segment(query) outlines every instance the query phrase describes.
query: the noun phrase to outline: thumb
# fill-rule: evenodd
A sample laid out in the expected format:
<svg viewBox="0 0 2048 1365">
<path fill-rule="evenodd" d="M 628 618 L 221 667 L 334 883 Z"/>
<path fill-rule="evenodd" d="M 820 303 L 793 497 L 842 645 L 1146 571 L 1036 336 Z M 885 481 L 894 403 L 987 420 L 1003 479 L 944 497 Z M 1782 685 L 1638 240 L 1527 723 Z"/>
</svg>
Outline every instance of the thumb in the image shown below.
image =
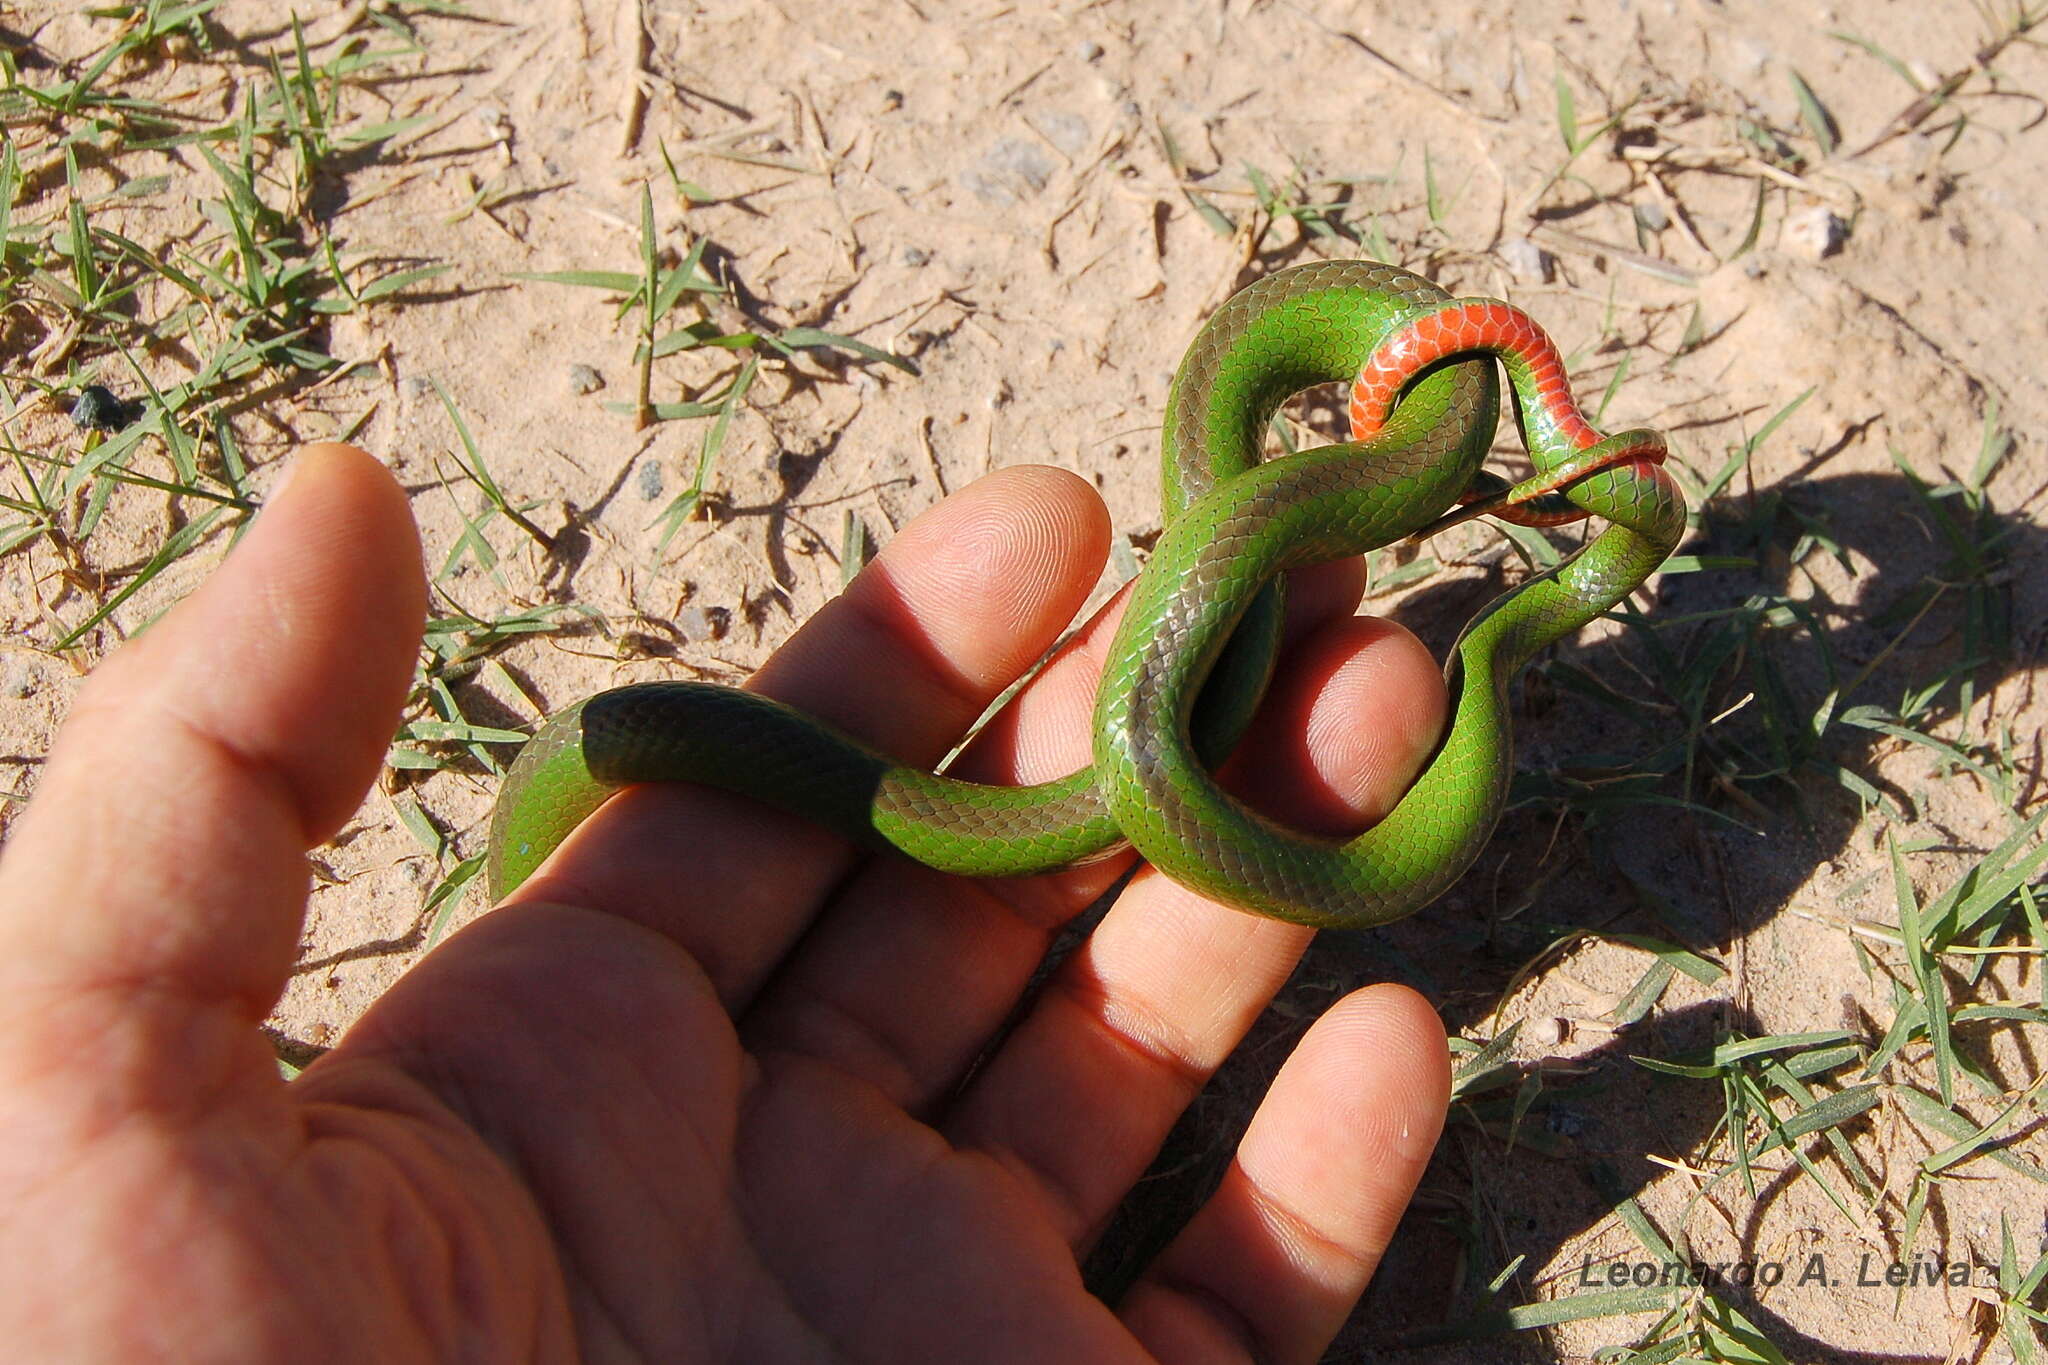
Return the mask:
<svg viewBox="0 0 2048 1365">
<path fill-rule="evenodd" d="M 374 778 L 410 678 L 426 602 L 419 550 L 404 492 L 375 460 L 350 446 L 310 447 L 236 549 L 203 587 L 94 671 L 56 742 L 35 797 L 11 834 L 0 872 L 0 1055 L 69 1028 L 68 1053 L 102 1043 L 96 1075 L 172 1079 L 212 1073 L 204 1037 L 247 1049 L 250 1029 L 275 1003 L 296 948 L 306 884 L 305 849 L 333 834 Z"/>
</svg>

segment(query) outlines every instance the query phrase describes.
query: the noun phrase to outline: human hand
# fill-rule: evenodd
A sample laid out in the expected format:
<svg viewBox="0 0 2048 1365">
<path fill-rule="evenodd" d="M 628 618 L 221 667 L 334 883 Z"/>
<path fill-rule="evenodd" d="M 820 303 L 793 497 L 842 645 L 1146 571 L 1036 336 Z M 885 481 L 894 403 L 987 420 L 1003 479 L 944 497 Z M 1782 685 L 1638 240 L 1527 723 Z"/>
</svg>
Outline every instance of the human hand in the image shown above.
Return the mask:
<svg viewBox="0 0 2048 1365">
<path fill-rule="evenodd" d="M 309 848 L 335 833 L 377 772 L 410 673 L 425 599 L 405 496 L 367 455 L 316 447 L 214 579 L 89 680 L 0 861 L 0 1331 L 18 1358 L 1137 1361 L 1314 1360 L 1364 1287 L 1433 1148 L 1449 1093 L 1445 1038 L 1425 1002 L 1397 986 L 1358 991 L 1316 1023 L 1276 1079 L 1221 1187 L 1117 1306 L 1086 1293 L 1076 1264 L 1189 1101 L 1287 976 L 1308 932 L 1223 909 L 1144 871 L 986 1059 L 1053 933 L 1118 874 L 1114 862 L 1028 882 L 962 882 L 895 859 L 868 859 L 804 823 L 712 790 L 649 786 L 623 792 L 507 903 L 437 948 L 296 1082 L 282 1083 L 258 1025 L 279 996 L 297 947 Z M 921 763 L 934 760 L 1057 635 L 1090 591 L 1108 544 L 1106 515 L 1091 489 L 1055 469 L 995 473 L 919 518 L 751 684 Z M 1443 690 L 1426 652 L 1395 627 L 1354 617 L 1356 570 L 1335 569 L 1299 585 L 1292 644 L 1240 783 L 1283 819 L 1328 828 L 1359 824 L 1395 800 L 1441 726 Z M 1098 620 L 974 743 L 960 771 L 990 781 L 1038 781 L 1085 763 L 1091 681 L 1109 633 Z"/>
</svg>

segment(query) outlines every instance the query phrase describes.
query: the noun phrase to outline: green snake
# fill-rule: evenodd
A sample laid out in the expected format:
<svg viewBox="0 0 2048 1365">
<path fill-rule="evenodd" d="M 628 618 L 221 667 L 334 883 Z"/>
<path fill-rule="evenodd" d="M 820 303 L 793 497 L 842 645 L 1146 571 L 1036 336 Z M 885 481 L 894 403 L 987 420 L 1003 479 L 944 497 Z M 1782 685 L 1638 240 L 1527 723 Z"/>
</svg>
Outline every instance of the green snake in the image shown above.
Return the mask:
<svg viewBox="0 0 2048 1365">
<path fill-rule="evenodd" d="M 815 820 L 849 838 L 963 876 L 1015 876 L 1058 871 L 1130 846 L 1173 880 L 1241 909 L 1318 927 L 1363 927 L 1395 920 L 1434 900 L 1474 862 L 1503 809 L 1512 765 L 1507 684 L 1533 654 L 1616 606 L 1662 563 L 1684 532 L 1685 502 L 1663 467 L 1663 438 L 1644 430 L 1601 439 L 1573 405 L 1559 353 L 1527 315 L 1495 300 L 1451 298 L 1427 279 L 1384 263 L 1345 261 L 1306 264 L 1265 277 L 1229 299 L 1200 330 L 1172 383 L 1163 435 L 1165 529 L 1133 591 L 1097 689 L 1092 767 L 1027 788 L 975 784 L 905 765 L 811 716 L 753 693 L 714 684 L 675 682 L 621 686 L 578 703 L 546 720 L 509 769 L 494 812 L 485 867 L 494 901 L 511 892 L 619 786 L 649 780 L 717 785 Z M 1445 667 L 1455 712 L 1427 767 L 1385 819 L 1354 839 L 1315 838 L 1281 827 L 1222 790 L 1210 771 L 1236 744 L 1266 688 L 1278 650 L 1283 572 L 1422 535 L 1483 512 L 1538 525 L 1594 515 L 1608 524 L 1565 562 L 1499 596 L 1465 627 Z M 1269 421 L 1288 396 L 1330 381 L 1351 383 L 1352 440 L 1260 462 Z M 1480 469 L 1499 418 L 1498 356 L 1536 475 L 1512 487 Z"/>
</svg>

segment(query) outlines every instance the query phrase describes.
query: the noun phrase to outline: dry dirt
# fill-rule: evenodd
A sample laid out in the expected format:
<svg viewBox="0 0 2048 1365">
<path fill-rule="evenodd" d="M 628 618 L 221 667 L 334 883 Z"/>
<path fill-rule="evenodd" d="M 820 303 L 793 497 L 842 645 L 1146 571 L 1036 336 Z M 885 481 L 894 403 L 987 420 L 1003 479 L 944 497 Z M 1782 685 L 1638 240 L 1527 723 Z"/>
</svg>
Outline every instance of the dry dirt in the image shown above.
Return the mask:
<svg viewBox="0 0 2048 1365">
<path fill-rule="evenodd" d="M 471 719 L 510 727 L 608 684 L 668 676 L 739 679 L 837 588 L 843 519 L 853 512 L 881 539 L 946 493 L 1001 464 L 1050 461 L 1094 480 L 1139 556 L 1159 525 L 1156 432 L 1170 374 L 1201 319 L 1236 286 L 1292 262 L 1385 251 L 1454 292 L 1512 298 L 1558 336 L 1590 401 L 1629 359 L 1603 425 L 1664 427 L 1697 486 L 1776 411 L 1813 389 L 1721 500 L 1733 519 L 1773 491 L 1832 531 L 1843 553 L 1764 563 L 1732 588 L 1708 575 L 1667 578 L 1656 612 L 1704 611 L 1768 589 L 1807 603 L 1849 672 L 1873 665 L 1853 701 L 1892 705 L 1962 649 L 1949 597 L 1909 632 L 1876 621 L 1947 562 L 1899 464 L 1937 484 L 1970 471 L 1990 411 L 2017 443 L 1988 489 L 2010 541 L 2014 653 L 1979 670 L 1974 710 L 1938 709 L 1937 733 L 1969 748 L 2013 738 L 2014 802 L 1914 745 L 1856 730 L 1831 755 L 1896 797 L 1912 818 L 1888 823 L 1822 782 L 1733 797 L 1704 783 L 1689 794 L 1767 835 L 1645 803 L 1586 822 L 1541 805 L 1512 813 L 1479 869 L 1440 906 L 1382 936 L 1320 944 L 1258 1037 L 1175 1137 L 1163 1177 L 1097 1259 L 1105 1284 L 1180 1212 L 1296 1031 L 1343 988 L 1388 975 L 1417 985 L 1471 1038 L 1528 1019 L 1514 1053 L 1547 1088 L 1518 1138 L 1455 1116 L 1417 1206 L 1332 1359 L 1583 1360 L 1646 1329 L 1642 1314 L 1425 1349 L 1400 1344 L 1449 1319 L 1511 1262 L 1504 1304 L 1570 1295 L 1585 1263 L 1640 1256 L 1612 1211 L 1627 1194 L 1708 1260 L 1826 1261 L 1836 1281 L 1729 1295 L 1791 1360 L 2007 1359 L 1970 1290 L 1856 1286 L 1857 1259 L 1895 1254 L 1906 1182 L 1931 1141 L 1886 1104 L 1847 1129 L 1892 1198 L 1852 1222 L 1778 1159 L 1751 1199 L 1734 1177 L 1701 1198 L 1697 1169 L 1724 1160 L 1716 1086 L 1652 1077 L 1630 1055 L 1691 1056 L 1725 1026 L 1755 1034 L 1849 1028 L 1875 1043 L 1894 1017 L 1890 946 L 1848 932 L 1851 921 L 1896 922 L 1884 836 L 1921 841 L 1914 880 L 1937 890 L 2039 800 L 2035 671 L 2047 616 L 2036 509 L 2048 466 L 2045 55 L 2019 42 L 1981 68 L 1984 18 L 1967 3 L 1639 0 L 1347 4 L 1292 0 L 1014 4 L 933 0 L 648 0 L 644 126 L 625 132 L 634 44 L 613 0 L 474 0 L 475 21 L 411 10 L 427 47 L 349 94 L 360 117 L 432 116 L 428 124 L 330 171 L 318 209 L 345 254 L 456 267 L 403 302 L 336 320 L 327 348 L 361 367 L 331 384 L 276 391 L 238 419 L 253 460 L 347 430 L 409 485 L 434 567 L 481 499 L 443 481 L 457 438 L 431 380 L 460 408 L 495 476 L 568 551 L 552 563 L 503 520 L 489 532 L 503 565 L 444 577 L 444 603 L 485 617 L 543 601 L 582 603 L 603 619 L 507 650 L 462 692 Z M 679 253 L 698 237 L 747 318 L 840 332 L 915 360 L 918 375 L 822 351 L 765 360 L 718 464 L 714 513 L 660 546 L 659 512 L 691 476 L 706 423 L 634 424 L 602 404 L 632 398 L 634 334 L 604 293 L 510 279 L 512 272 L 637 268 L 639 194 L 651 179 L 662 243 Z M 396 802 L 418 800 L 468 854 L 478 850 L 494 780 L 465 764 L 387 782 L 318 863 L 301 964 L 274 1022 L 293 1046 L 327 1045 L 422 952 L 438 866 L 396 819 Z M 1939 1191 L 1919 1248 L 1995 1265 L 2002 1211 L 2031 1263 L 2044 1232 L 2041 1186 L 1984 1161 Z M 1494 531 L 1470 527 L 1434 547 L 1447 572 L 1372 602 L 1441 648 L 1481 600 L 1522 571 Z M 105 631 L 83 652 L 12 651 L 0 718 L 8 784 L 22 791 Z M 1730 969 L 1711 987 L 1681 976 L 1644 1022 L 1622 1029 L 1609 1016 L 1649 959 L 1608 938 L 1538 952 L 1557 927 L 1596 926 L 1680 941 Z M 1523 689 L 1522 766 L 1627 745 L 1627 728 L 1567 690 Z M 1259 224 L 1245 168 L 1330 204 L 1358 238 L 1320 237 L 1293 220 L 1226 237 L 1182 193 L 1190 184 L 1241 225 Z M 162 154 L 125 168 L 173 179 L 127 212 L 138 241 L 175 241 L 215 185 L 190 155 Z M 59 59 L 104 42 L 104 22 L 33 0 L 5 21 Z M 0 574 L 17 638 L 46 642 L 45 610 L 76 611 L 19 555 Z M 2041 1070 L 2040 1040 L 2018 1027 L 1970 1035 L 1989 1071 L 2016 1092 Z M 1841 32 L 1870 38 L 1927 81 L 1973 72 L 1958 100 L 1904 129 L 1914 90 Z M 116 499 L 108 564 L 144 556 L 163 534 L 162 500 Z M 1601 626 L 1562 655 L 1631 695 L 1637 645 Z M 739 363 L 719 350 L 661 360 L 655 399 L 696 397 Z M 223 112 L 230 90 L 198 61 L 135 75 L 144 87 Z M 1998 957 L 1969 998 L 2040 1003 L 2040 967 Z M 289 40 L 272 5 L 223 3 L 213 22 L 263 49 Z M 134 631 L 217 558 L 217 543 L 114 614 Z M 1556 81 L 1570 85 L 1584 131 L 1619 113 L 1563 175 Z M 1840 145 L 1823 157 L 1794 97 L 1795 68 L 1833 116 Z M 363 7 L 303 0 L 316 46 Z M 659 146 L 711 201 L 679 208 Z M 35 414 L 16 438 L 72 441 L 54 413 Z M 2015 1154 L 2048 1156 L 2025 1113 Z M 1965 1112 L 1988 1120 L 2000 1105 L 1966 1088 Z M 604 377 L 595 394 L 571 386 L 578 364 Z M 1821 256 L 1813 232 L 1833 221 L 1840 247 Z M 1829 1183 L 1853 1187 L 1817 1141 Z M 1757 244 L 1741 252 L 1763 184 Z"/>
</svg>

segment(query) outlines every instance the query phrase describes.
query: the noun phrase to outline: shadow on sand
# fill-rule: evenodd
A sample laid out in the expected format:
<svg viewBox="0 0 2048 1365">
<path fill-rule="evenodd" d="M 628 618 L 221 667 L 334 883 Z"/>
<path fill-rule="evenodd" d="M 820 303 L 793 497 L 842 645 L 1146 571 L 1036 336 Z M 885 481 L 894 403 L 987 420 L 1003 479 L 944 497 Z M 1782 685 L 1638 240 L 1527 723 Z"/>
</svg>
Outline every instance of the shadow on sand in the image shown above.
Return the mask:
<svg viewBox="0 0 2048 1365">
<path fill-rule="evenodd" d="M 1919 811 L 1915 793 L 1884 789 L 1870 771 L 1880 733 L 1837 723 L 1787 763 L 1788 774 L 1746 783 L 1735 800 L 1715 796 L 1714 767 L 1785 752 L 1760 707 L 1732 722 L 1717 754 L 1695 756 L 1692 791 L 1670 752 L 1684 724 L 1667 697 L 1645 698 L 1638 716 L 1571 683 L 1590 676 L 1624 697 L 1656 674 L 1639 631 L 1587 645 L 1567 643 L 1533 666 L 1515 689 L 1520 804 L 1510 810 L 1475 870 L 1431 909 L 1380 931 L 1321 935 L 1274 1006 L 1187 1115 L 1089 1263 L 1090 1280 L 1109 1296 L 1152 1256 L 1221 1176 L 1243 1125 L 1300 1033 L 1347 990 L 1378 980 L 1404 981 L 1436 1003 L 1449 1029 L 1492 1036 L 1489 1015 L 1520 971 L 1574 929 L 1634 933 L 1672 942 L 1734 967 L 1729 947 L 1776 917 L 1816 868 L 1844 851 L 1864 816 L 1863 803 L 1831 775 L 1835 764 L 1877 786 L 1910 817 Z M 1541 1332 L 1508 1333 L 1488 1312 L 1581 1289 L 1575 1284 L 1532 1287 L 1529 1274 L 1665 1171 L 1654 1160 L 1695 1156 L 1723 1116 L 1720 1084 L 1654 1073 L 1632 1056 L 1698 1061 L 1724 1036 L 1763 1031 L 1737 1004 L 1740 983 L 1723 976 L 1708 1003 L 1653 1011 L 1589 1053 L 1568 1046 L 1569 1065 L 1545 1067 L 1543 1086 L 1509 1146 L 1504 1138 L 1515 1084 L 1455 1109 L 1428 1176 L 1367 1297 L 1327 1359 L 1552 1360 Z M 1995 655 L 2006 595 L 1928 590 L 1953 568 L 1955 547 L 1930 520 L 1924 495 L 1905 475 L 1851 474 L 1788 484 L 1717 508 L 1679 553 L 1748 558 L 1750 567 L 1666 576 L 1654 612 L 1657 646 L 1683 658 L 1714 647 L 1702 634 L 1759 600 L 1802 599 L 1810 613 L 1771 644 L 1768 677 L 1737 651 L 1720 662 L 1708 716 L 1762 685 L 1809 718 L 1835 679 L 1864 678 L 1842 705 L 1895 699 L 1947 671 L 1984 691 L 2018 666 Z M 1789 1292 L 1722 1285 L 1719 1292 L 1794 1360 L 1867 1363 L 1939 1360 L 1935 1342 L 1894 1355 L 1844 1352 L 1800 1334 L 1771 1308 Z M 1395 614 L 1439 652 L 1504 581 L 1497 572 L 1424 589 Z M 1574 804 L 1553 774 L 1618 769 L 1634 762 L 1662 772 L 1640 799 Z M 1792 557 L 1815 529 L 1856 557 L 1850 600 L 1828 600 Z M 1756 1243 L 1764 1213 L 1791 1182 L 1759 1176 L 1755 1203 L 1728 1184 L 1743 1256 L 1760 1262 L 1785 1253 Z M 2042 550 L 2042 530 L 2015 518 L 1974 524 L 1975 541 L 2021 564 Z M 1874 1049 L 1885 1024 L 1854 1012 L 1842 1022 Z M 1852 1285 L 1860 1266 L 1838 1243 L 1827 1270 Z M 1809 1141 L 1837 1187 L 1853 1188 L 1818 1138 Z M 1519 1257 L 1524 1268 L 1489 1299 L 1484 1286 Z M 1940 1245 L 1946 1229 L 1930 1222 L 1918 1245 Z"/>
</svg>

